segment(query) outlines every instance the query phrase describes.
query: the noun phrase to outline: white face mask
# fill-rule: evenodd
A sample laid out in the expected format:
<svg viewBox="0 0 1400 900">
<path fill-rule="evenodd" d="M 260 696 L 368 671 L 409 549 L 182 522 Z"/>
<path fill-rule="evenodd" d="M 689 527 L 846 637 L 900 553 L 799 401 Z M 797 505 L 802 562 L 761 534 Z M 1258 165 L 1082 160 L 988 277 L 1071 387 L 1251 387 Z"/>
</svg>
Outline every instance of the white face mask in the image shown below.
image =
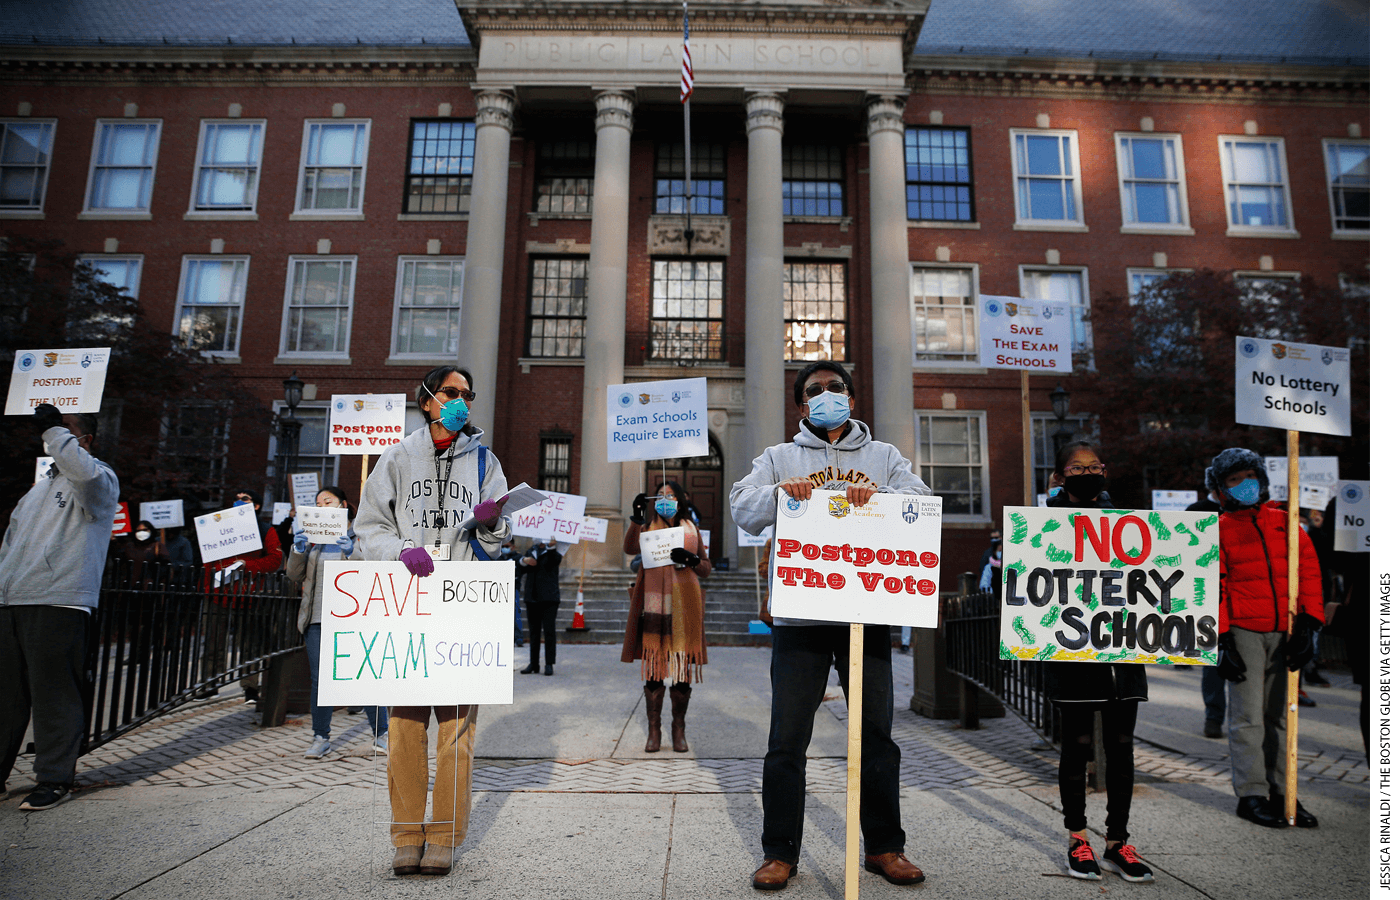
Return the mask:
<svg viewBox="0 0 1400 900">
<path fill-rule="evenodd" d="M 142 530 L 135 532 L 136 539 L 140 541 L 145 541 L 150 539 L 153 534 L 149 531 Z"/>
</svg>

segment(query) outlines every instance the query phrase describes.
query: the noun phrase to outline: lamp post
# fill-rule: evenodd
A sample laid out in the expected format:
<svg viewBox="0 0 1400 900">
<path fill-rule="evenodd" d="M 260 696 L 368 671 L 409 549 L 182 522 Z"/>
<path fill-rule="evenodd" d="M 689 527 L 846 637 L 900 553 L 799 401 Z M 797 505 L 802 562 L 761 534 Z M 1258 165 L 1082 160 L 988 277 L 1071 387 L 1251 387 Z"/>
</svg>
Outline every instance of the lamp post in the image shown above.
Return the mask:
<svg viewBox="0 0 1400 900">
<path fill-rule="evenodd" d="M 1053 448 L 1054 453 L 1058 454 L 1059 450 L 1073 437 L 1073 431 L 1066 426 L 1066 419 L 1069 409 L 1070 393 L 1063 388 L 1062 384 L 1058 383 L 1056 387 L 1050 394 L 1052 409 L 1057 421 L 1057 429 L 1052 436 Z"/>
<path fill-rule="evenodd" d="M 275 493 L 280 501 L 285 502 L 294 500 L 289 494 L 288 477 L 299 455 L 299 443 L 302 424 L 295 416 L 295 410 L 303 398 L 304 382 L 298 378 L 294 370 L 291 377 L 283 381 L 286 407 L 283 414 L 278 420 L 279 431 L 278 438 L 278 487 Z"/>
</svg>

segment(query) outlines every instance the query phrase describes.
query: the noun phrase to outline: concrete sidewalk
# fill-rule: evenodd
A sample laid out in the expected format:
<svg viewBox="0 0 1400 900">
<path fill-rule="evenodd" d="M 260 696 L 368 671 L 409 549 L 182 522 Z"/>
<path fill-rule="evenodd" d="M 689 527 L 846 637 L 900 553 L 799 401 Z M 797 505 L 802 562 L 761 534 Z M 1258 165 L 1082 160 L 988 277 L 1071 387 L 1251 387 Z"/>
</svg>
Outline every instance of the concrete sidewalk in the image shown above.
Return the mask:
<svg viewBox="0 0 1400 900">
<path fill-rule="evenodd" d="M 17 805 L 34 783 L 23 756 L 0 806 L 0 896 L 8 898 L 204 898 L 470 895 L 521 898 L 716 898 L 757 896 L 747 880 L 760 861 L 760 783 L 769 704 L 767 648 L 712 647 L 704 683 L 696 685 L 689 715 L 690 752 L 646 754 L 638 670 L 619 663 L 616 645 L 562 645 L 555 677 L 517 676 L 512 707 L 482 707 L 471 823 L 452 875 L 441 878 L 391 876 L 383 760 L 372 757 L 364 717 L 336 712 L 331 757 L 306 760 L 310 718 L 263 730 L 232 689 L 105 746 L 81 761 L 76 799 L 45 812 L 22 813 Z M 1367 891 L 1367 773 L 1356 723 L 1358 692 L 1333 672 L 1334 687 L 1312 691 L 1320 706 L 1302 711 L 1302 799 L 1323 823 L 1317 830 L 1268 830 L 1235 818 L 1225 742 L 1198 737 L 1201 711 L 1196 671 L 1152 670 L 1151 701 L 1141 709 L 1132 840 L 1158 875 L 1154 885 L 1080 882 L 1064 876 L 1065 841 L 1055 784 L 1056 753 L 1033 751 L 1037 736 L 1015 716 L 987 720 L 973 733 L 911 713 L 912 657 L 895 654 L 896 737 L 903 751 L 903 813 L 908 855 L 930 875 L 924 885 L 900 888 L 863 872 L 862 896 L 1081 897 L 1142 890 L 1163 898 L 1356 897 Z M 839 899 L 843 894 L 845 704 L 833 680 L 811 744 L 803 856 L 787 897 Z M 1089 797 L 1090 825 L 1101 837 L 1105 798 Z"/>
</svg>

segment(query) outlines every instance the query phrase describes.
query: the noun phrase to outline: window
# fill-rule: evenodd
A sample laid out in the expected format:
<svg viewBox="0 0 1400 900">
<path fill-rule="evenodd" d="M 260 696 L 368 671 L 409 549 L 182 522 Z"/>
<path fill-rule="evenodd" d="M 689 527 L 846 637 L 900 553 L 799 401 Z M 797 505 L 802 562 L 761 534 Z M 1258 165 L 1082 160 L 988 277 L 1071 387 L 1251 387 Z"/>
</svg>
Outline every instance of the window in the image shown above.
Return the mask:
<svg viewBox="0 0 1400 900">
<path fill-rule="evenodd" d="M 691 149 L 691 212 L 696 215 L 724 215 L 725 167 L 725 149 L 721 144 L 694 144 Z M 685 214 L 684 145 L 679 143 L 658 144 L 656 163 L 656 214 Z"/>
<path fill-rule="evenodd" d="M 911 220 L 961 221 L 975 221 L 972 193 L 972 172 L 969 128 L 908 127 L 905 131 L 907 218 Z"/>
<path fill-rule="evenodd" d="M 207 508 L 219 508 L 222 504 L 232 427 L 231 404 L 224 402 L 195 402 L 167 405 L 161 428 L 160 455 L 164 458 L 159 470 L 168 477 L 174 474 L 175 482 L 166 486 L 170 494 L 190 496 Z"/>
<path fill-rule="evenodd" d="M 569 432 L 556 429 L 539 432 L 541 443 L 539 477 L 537 483 L 541 490 L 563 493 L 570 493 L 571 484 L 570 473 L 570 459 L 572 436 Z"/>
<path fill-rule="evenodd" d="M 469 210 L 475 147 L 475 122 L 464 119 L 413 120 L 411 127 L 404 205 L 404 213 L 444 214 L 465 213 Z"/>
<path fill-rule="evenodd" d="M 187 346 L 214 355 L 237 355 L 246 287 L 248 257 L 185 257 L 181 276 L 180 301 L 177 307 L 176 333 Z"/>
<path fill-rule="evenodd" d="M 1369 232 L 1369 141 L 1324 141 L 1333 227 L 1333 232 Z"/>
<path fill-rule="evenodd" d="M 1078 175 L 1077 133 L 1072 131 L 1055 132 L 1038 130 L 1032 132 L 1012 131 L 1018 224 L 1053 225 L 1069 225 L 1082 224 L 1081 184 Z"/>
<path fill-rule="evenodd" d="M 847 360 L 846 337 L 847 321 L 846 265 L 842 263 L 785 263 L 784 268 L 784 311 L 786 338 L 786 359 L 790 361 L 831 360 Z"/>
<path fill-rule="evenodd" d="M 977 329 L 976 287 L 975 270 L 971 268 L 947 268 L 917 267 L 912 271 L 911 292 L 915 362 L 947 361 L 976 362 L 979 357 L 979 339 Z"/>
<path fill-rule="evenodd" d="M 133 305 L 113 302 L 98 293 L 88 297 L 76 296 L 80 293 L 75 290 L 74 304 L 70 306 L 67 321 L 67 336 L 73 340 L 97 340 L 109 342 L 116 340 L 134 321 Z M 138 256 L 103 256 L 81 256 L 80 263 L 90 268 L 96 281 L 113 287 L 120 293 L 135 300 L 138 296 L 142 258 Z"/>
<path fill-rule="evenodd" d="M 464 260 L 439 257 L 411 258 L 406 257 L 399 260 L 394 351 L 395 356 L 453 357 L 457 355 L 464 276 Z"/>
<path fill-rule="evenodd" d="M 1189 226 L 1183 171 L 1184 166 L 1180 138 L 1176 135 L 1134 134 L 1117 134 L 1116 139 L 1121 198 L 1124 225 L 1151 228 L 1178 228 L 1183 230 Z"/>
<path fill-rule="evenodd" d="M 723 309 L 724 301 L 724 263 L 720 261 L 652 260 L 651 321 L 648 351 L 648 359 L 687 361 L 722 361 L 724 357 Z"/>
<path fill-rule="evenodd" d="M 353 257 L 339 258 L 315 257 L 311 258 L 293 258 L 290 263 L 287 292 L 287 306 L 283 329 L 282 352 L 286 354 L 310 354 L 342 357 L 347 354 L 354 284 L 355 261 Z"/>
<path fill-rule="evenodd" d="M 156 121 L 98 121 L 87 202 L 87 211 L 149 212 L 161 123 Z"/>
<path fill-rule="evenodd" d="M 288 473 L 318 473 L 322 487 L 337 484 L 340 456 L 329 454 L 329 436 L 328 421 L 330 400 L 322 401 L 303 401 L 296 407 L 295 416 L 302 424 L 297 445 L 297 455 L 289 460 Z M 277 470 L 277 428 L 269 439 L 267 460 L 273 472 Z M 280 418 L 284 415 L 285 402 L 277 399 L 272 406 L 274 416 Z"/>
<path fill-rule="evenodd" d="M 1046 494 L 1049 476 L 1053 473 L 1056 448 L 1055 434 L 1063 427 L 1066 433 L 1062 440 L 1068 442 L 1083 440 L 1097 442 L 1097 420 L 1091 416 L 1067 416 L 1063 425 L 1050 413 L 1032 412 L 1031 417 L 1035 488 L 1035 494 Z"/>
<path fill-rule="evenodd" d="M 361 211 L 369 127 L 369 121 L 336 120 L 332 122 L 307 122 L 302 155 L 303 169 L 297 204 L 297 212 L 326 213 L 357 213 Z"/>
<path fill-rule="evenodd" d="M 916 413 L 919 475 L 932 490 L 943 499 L 943 515 L 947 520 L 986 521 L 990 515 L 988 499 L 986 495 L 988 483 L 985 412 L 924 411 Z"/>
<path fill-rule="evenodd" d="M 0 120 L 0 210 L 40 210 L 43 206 L 51 158 L 55 120 Z"/>
<path fill-rule="evenodd" d="M 531 357 L 582 358 L 584 354 L 588 276 L 588 261 L 586 257 L 536 258 L 531 261 L 529 340 L 527 355 Z"/>
<path fill-rule="evenodd" d="M 1241 325 L 1242 333 L 1268 339 L 1278 339 L 1287 337 L 1300 306 L 1297 300 L 1299 275 L 1295 274 L 1236 273 L 1235 280 L 1246 319 Z"/>
<path fill-rule="evenodd" d="M 1286 159 L 1283 140 L 1279 139 L 1232 137 L 1221 136 L 1220 140 L 1222 173 L 1225 190 L 1230 232 L 1246 233 L 1292 231 L 1291 205 L 1286 177 Z"/>
<path fill-rule="evenodd" d="M 255 209 L 263 139 L 263 123 L 249 121 L 202 121 L 192 210 L 206 212 L 250 212 Z"/>
<path fill-rule="evenodd" d="M 539 213 L 570 214 L 591 214 L 595 170 L 594 155 L 595 143 L 591 138 L 586 140 L 566 140 L 541 142 L 538 146 L 536 166 L 536 196 L 535 211 Z"/>
<path fill-rule="evenodd" d="M 783 214 L 787 216 L 839 217 L 844 215 L 843 191 L 844 166 L 841 148 L 836 145 L 783 144 L 782 176 Z"/>
<path fill-rule="evenodd" d="M 1092 344 L 1092 332 L 1090 320 L 1089 295 L 1086 284 L 1086 272 L 1081 269 L 1043 269 L 1022 267 L 1022 296 L 1028 299 L 1069 303 L 1073 333 L 1072 352 L 1090 352 Z"/>
<path fill-rule="evenodd" d="M 80 261 L 93 269 L 97 279 L 114 287 L 119 291 L 133 298 L 138 298 L 142 260 L 141 256 L 83 256 Z"/>
</svg>

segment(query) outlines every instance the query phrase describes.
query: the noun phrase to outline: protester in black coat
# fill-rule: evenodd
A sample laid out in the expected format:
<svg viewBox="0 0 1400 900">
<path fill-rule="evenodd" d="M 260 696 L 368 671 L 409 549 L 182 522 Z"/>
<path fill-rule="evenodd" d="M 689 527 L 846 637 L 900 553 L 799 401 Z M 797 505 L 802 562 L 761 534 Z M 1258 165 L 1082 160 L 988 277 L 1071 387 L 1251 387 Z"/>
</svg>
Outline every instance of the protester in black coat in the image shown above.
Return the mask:
<svg viewBox="0 0 1400 900">
<path fill-rule="evenodd" d="M 556 656 L 556 620 L 560 603 L 559 568 L 563 557 L 553 538 L 545 542 L 535 542 L 519 562 L 528 568 L 522 594 L 525 601 L 530 641 L 530 662 L 521 674 L 540 673 L 539 654 L 542 631 L 545 645 L 544 675 L 552 675 Z"/>
</svg>

